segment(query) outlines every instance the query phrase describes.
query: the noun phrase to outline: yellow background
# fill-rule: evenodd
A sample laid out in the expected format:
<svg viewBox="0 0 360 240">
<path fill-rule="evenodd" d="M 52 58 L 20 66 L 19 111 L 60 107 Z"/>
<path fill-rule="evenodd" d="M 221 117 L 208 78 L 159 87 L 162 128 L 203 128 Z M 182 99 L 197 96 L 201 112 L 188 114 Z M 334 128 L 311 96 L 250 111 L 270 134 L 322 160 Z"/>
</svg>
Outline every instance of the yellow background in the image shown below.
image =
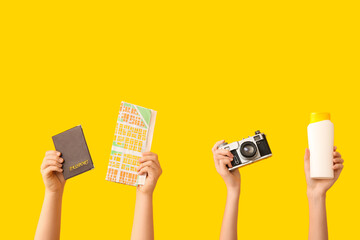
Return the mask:
<svg viewBox="0 0 360 240">
<path fill-rule="evenodd" d="M 213 144 L 219 140 L 235 141 L 251 135 L 258 129 L 267 134 L 274 157 L 241 169 L 242 183 L 239 218 L 239 238 L 244 239 L 307 239 L 308 211 L 303 165 L 303 155 L 307 142 L 306 129 L 311 111 L 330 111 L 335 128 L 335 143 L 345 160 L 345 168 L 339 180 L 328 194 L 327 204 L 329 232 L 332 239 L 353 239 L 358 236 L 359 208 L 359 101 L 359 3 L 353 1 L 121 1 L 1 1 L 0 8 L 1 149 L 0 153 L 1 211 L 1 239 L 33 239 L 42 203 L 44 188 L 39 170 L 45 151 L 54 148 L 51 136 L 79 124 L 83 127 L 95 166 L 94 170 L 67 181 L 64 194 L 61 239 L 130 239 L 135 199 L 135 188 L 105 181 L 107 167 L 117 116 L 121 100 L 158 110 L 152 151 L 158 153 L 163 171 L 154 194 L 155 235 L 157 239 L 218 239 L 226 197 L 225 185 L 214 169 L 211 151 Z"/>
</svg>

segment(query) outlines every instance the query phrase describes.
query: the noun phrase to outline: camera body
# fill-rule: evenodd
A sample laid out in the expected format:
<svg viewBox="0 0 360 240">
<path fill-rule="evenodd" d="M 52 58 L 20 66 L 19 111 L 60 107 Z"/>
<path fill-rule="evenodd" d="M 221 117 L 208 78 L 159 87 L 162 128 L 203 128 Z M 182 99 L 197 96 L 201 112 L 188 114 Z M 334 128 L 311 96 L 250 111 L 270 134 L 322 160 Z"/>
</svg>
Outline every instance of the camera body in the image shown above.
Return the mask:
<svg viewBox="0 0 360 240">
<path fill-rule="evenodd" d="M 219 149 L 225 149 L 230 151 L 234 157 L 232 162 L 231 160 L 232 167 L 228 170 L 232 170 L 258 161 L 273 156 L 271 151 L 265 135 L 259 131 L 256 131 L 254 136 L 235 142 L 228 144 L 229 143 L 224 143 L 219 146 Z"/>
</svg>

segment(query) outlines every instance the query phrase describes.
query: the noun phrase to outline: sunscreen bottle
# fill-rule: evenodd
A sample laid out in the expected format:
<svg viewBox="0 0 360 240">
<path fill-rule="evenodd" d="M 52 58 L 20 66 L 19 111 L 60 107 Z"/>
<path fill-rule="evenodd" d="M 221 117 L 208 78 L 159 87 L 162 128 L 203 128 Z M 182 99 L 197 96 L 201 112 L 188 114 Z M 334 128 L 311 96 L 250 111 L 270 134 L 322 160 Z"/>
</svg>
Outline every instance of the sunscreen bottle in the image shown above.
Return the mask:
<svg viewBox="0 0 360 240">
<path fill-rule="evenodd" d="M 334 132 L 334 126 L 330 119 L 330 113 L 312 113 L 310 117 L 310 123 L 307 128 L 308 134 L 308 141 L 310 153 L 310 177 L 316 179 L 334 179 L 333 160 Z"/>
</svg>

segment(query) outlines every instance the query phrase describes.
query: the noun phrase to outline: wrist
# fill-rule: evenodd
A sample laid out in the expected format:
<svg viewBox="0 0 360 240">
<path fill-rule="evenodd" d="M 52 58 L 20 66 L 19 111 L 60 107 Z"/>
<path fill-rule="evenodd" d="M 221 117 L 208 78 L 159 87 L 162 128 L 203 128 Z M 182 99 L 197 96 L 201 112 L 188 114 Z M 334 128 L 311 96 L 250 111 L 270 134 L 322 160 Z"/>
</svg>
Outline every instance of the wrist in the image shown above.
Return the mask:
<svg viewBox="0 0 360 240">
<path fill-rule="evenodd" d="M 137 198 L 150 198 L 152 199 L 153 194 L 152 190 L 151 192 L 143 192 L 139 190 L 137 190 L 136 194 Z"/>
<path fill-rule="evenodd" d="M 63 194 L 63 190 L 59 191 L 55 191 L 45 190 L 45 197 L 47 197 L 59 199 L 59 198 L 62 199 Z"/>
<path fill-rule="evenodd" d="M 309 200 L 314 199 L 319 199 L 326 198 L 326 191 L 319 189 L 314 189 L 308 188 L 307 191 L 307 196 Z"/>
<path fill-rule="evenodd" d="M 227 190 L 230 191 L 240 191 L 240 182 L 236 181 L 235 181 L 224 179 L 225 181 L 224 180 Z"/>
<path fill-rule="evenodd" d="M 233 186 L 231 187 L 227 187 L 227 195 L 233 197 L 239 197 L 240 193 L 240 186 Z"/>
</svg>

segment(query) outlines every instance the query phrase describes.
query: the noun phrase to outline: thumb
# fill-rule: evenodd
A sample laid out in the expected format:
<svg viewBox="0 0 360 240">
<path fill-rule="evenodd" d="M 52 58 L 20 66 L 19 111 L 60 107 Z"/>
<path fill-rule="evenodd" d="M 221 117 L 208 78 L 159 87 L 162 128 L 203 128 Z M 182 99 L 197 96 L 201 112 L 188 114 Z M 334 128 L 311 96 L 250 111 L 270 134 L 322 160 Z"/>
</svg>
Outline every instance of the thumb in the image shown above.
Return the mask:
<svg viewBox="0 0 360 240">
<path fill-rule="evenodd" d="M 306 147 L 305 152 L 304 158 L 305 166 L 308 166 L 310 159 L 310 152 L 308 148 L 307 149 Z"/>
<path fill-rule="evenodd" d="M 304 159 L 305 161 L 309 161 L 310 159 L 310 152 L 308 148 L 305 149 L 305 154 Z"/>
<path fill-rule="evenodd" d="M 56 176 L 57 176 L 61 183 L 64 183 L 65 181 L 63 173 L 56 172 Z"/>
<path fill-rule="evenodd" d="M 222 160 L 219 161 L 219 166 L 222 171 L 229 171 L 225 164 L 224 164 Z"/>
</svg>

